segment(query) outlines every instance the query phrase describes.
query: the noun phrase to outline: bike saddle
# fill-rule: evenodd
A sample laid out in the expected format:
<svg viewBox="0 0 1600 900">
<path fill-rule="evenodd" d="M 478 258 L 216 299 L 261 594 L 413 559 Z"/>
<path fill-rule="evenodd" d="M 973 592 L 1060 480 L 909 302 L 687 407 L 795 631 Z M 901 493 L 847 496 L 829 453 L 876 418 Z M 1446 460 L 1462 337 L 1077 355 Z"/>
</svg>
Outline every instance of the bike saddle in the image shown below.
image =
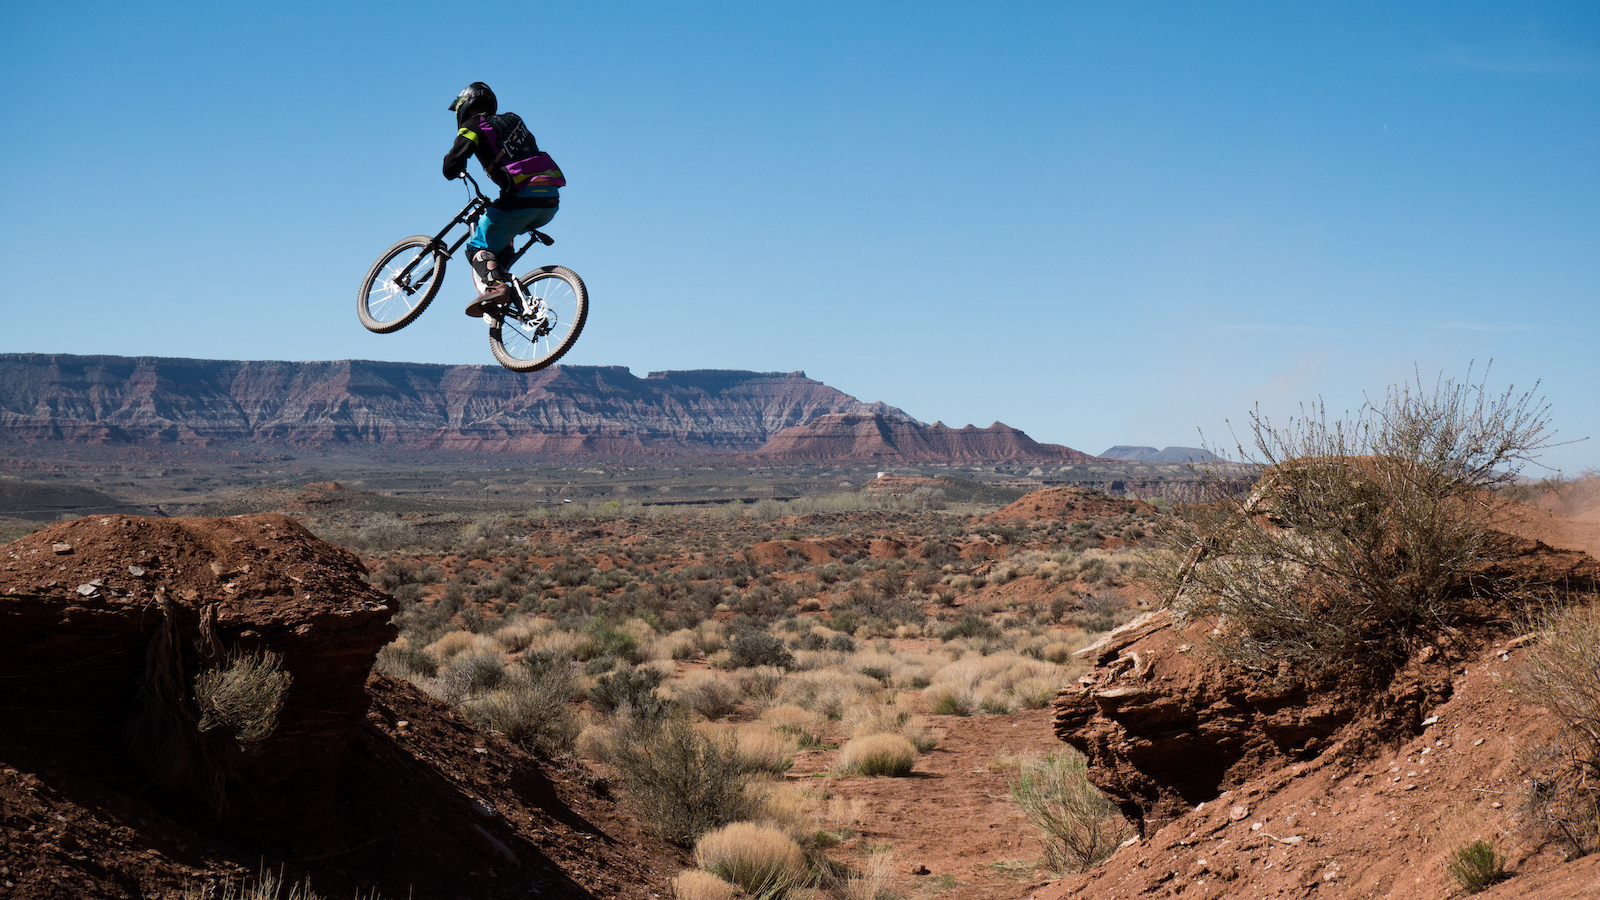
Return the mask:
<svg viewBox="0 0 1600 900">
<path fill-rule="evenodd" d="M 531 234 L 545 246 L 549 246 L 553 244 L 554 238 L 535 229 L 530 229 Z"/>
</svg>

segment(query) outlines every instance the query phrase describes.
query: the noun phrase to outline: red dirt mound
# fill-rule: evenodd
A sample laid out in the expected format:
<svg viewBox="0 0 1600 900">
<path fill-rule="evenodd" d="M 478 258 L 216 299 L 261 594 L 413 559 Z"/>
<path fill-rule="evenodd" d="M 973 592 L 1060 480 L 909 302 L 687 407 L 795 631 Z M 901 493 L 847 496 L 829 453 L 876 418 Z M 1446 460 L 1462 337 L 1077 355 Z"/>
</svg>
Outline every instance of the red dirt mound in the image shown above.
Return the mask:
<svg viewBox="0 0 1600 900">
<path fill-rule="evenodd" d="M 662 888 L 673 853 L 651 841 L 585 784 L 582 773 L 539 762 L 503 740 L 482 734 L 452 712 L 407 686 L 368 677 L 377 650 L 393 638 L 392 599 L 365 584 L 359 559 L 319 540 L 286 516 L 267 514 L 221 519 L 151 519 L 112 515 L 59 524 L 0 548 L 0 750 L 0 895 L 30 898 L 174 897 L 182 887 L 286 864 L 292 878 L 308 875 L 330 897 L 376 888 L 386 897 L 646 897 Z M 274 652 L 291 679 L 276 728 L 265 740 L 245 745 L 202 734 L 194 724 L 191 686 L 197 672 L 239 650 Z M 166 724 L 140 732 L 135 722 Z"/>
<path fill-rule="evenodd" d="M 1058 519 L 1069 522 L 1086 521 L 1136 513 L 1153 513 L 1156 509 L 1143 501 L 1136 499 L 1115 498 L 1095 490 L 1071 486 L 1056 486 L 1028 493 L 1009 505 L 987 516 L 983 521 L 1016 521 L 1050 519 Z"/>
<path fill-rule="evenodd" d="M 1274 676 L 1231 667 L 1204 648 L 1214 622 L 1175 623 L 1165 610 L 1140 617 L 1079 654 L 1097 668 L 1057 696 L 1056 735 L 1088 756 L 1091 778 L 1143 829 L 1144 837 L 1089 874 L 1039 892 L 1038 898 L 1147 896 L 1438 897 L 1450 892 L 1443 854 L 1481 836 L 1510 851 L 1524 891 L 1555 879 L 1551 851 L 1520 839 L 1511 816 L 1519 788 L 1516 748 L 1550 742 L 1556 723 L 1515 700 L 1504 689 L 1517 643 L 1504 641 L 1511 610 L 1483 607 L 1474 618 L 1438 635 L 1384 684 L 1316 683 L 1284 667 Z M 1497 560 L 1483 574 L 1561 592 L 1591 590 L 1600 580 L 1600 562 L 1585 554 L 1502 533 L 1494 535 Z"/>
<path fill-rule="evenodd" d="M 223 800 L 227 829 L 268 839 L 317 839 L 322 825 L 331 821 L 333 768 L 368 706 L 363 683 L 378 649 L 394 636 L 392 599 L 364 584 L 359 559 L 319 540 L 286 516 L 269 514 L 226 519 L 95 517 L 52 526 L 6 546 L 0 558 L 0 671 L 8 687 L 8 701 L 0 710 L 0 734 L 19 738 L 88 777 L 117 782 L 143 777 L 134 757 L 143 752 L 162 768 L 174 753 L 194 756 L 158 778 L 180 807 L 203 802 L 200 782 L 216 767 L 200 759 L 206 750 L 188 747 L 175 730 L 154 727 L 140 740 L 130 730 L 162 713 L 162 683 L 181 684 L 200 669 L 203 654 L 219 660 L 227 651 L 271 651 L 292 677 L 275 733 L 230 764 L 244 769 Z"/>
</svg>

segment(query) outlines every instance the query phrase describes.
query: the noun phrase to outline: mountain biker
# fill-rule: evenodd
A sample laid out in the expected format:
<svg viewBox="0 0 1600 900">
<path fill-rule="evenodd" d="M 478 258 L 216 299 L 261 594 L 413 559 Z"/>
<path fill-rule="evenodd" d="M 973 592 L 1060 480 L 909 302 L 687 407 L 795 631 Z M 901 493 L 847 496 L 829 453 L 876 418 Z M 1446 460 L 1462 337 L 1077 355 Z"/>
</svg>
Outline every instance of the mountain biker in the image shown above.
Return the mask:
<svg viewBox="0 0 1600 900">
<path fill-rule="evenodd" d="M 466 315 L 476 318 L 484 314 L 484 304 L 502 299 L 506 294 L 513 237 L 549 223 L 559 208 L 559 189 L 566 182 L 549 154 L 543 153 L 520 117 L 513 113 L 497 113 L 497 97 L 486 83 L 474 82 L 460 92 L 448 109 L 456 113 L 458 134 L 442 165 L 446 179 L 461 178 L 471 157 L 475 155 L 488 176 L 502 189 L 481 218 L 465 246 L 479 295 L 466 307 Z"/>
</svg>

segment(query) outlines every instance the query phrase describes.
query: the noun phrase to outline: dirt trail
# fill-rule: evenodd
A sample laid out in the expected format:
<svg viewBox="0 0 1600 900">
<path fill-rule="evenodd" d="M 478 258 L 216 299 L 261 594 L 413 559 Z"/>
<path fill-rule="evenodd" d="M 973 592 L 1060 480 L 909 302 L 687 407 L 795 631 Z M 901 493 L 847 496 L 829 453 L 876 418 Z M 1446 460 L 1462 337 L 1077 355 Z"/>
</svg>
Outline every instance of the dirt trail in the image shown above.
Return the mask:
<svg viewBox="0 0 1600 900">
<path fill-rule="evenodd" d="M 828 791 L 855 813 L 853 828 L 860 835 L 831 854 L 858 866 L 869 848 L 892 848 L 895 855 L 895 888 L 909 898 L 937 895 L 948 900 L 1021 900 L 1044 883 L 1035 868 L 1041 854 L 1034 832 L 1008 794 L 1007 775 L 1015 773 L 1014 757 L 1065 750 L 1051 732 L 1050 710 L 1028 710 L 1013 715 L 927 716 L 930 727 L 944 733 L 939 746 L 918 758 L 912 777 L 836 777 L 828 779 Z M 838 764 L 838 750 L 818 750 L 799 753 L 790 780 L 810 781 L 824 776 Z"/>
</svg>

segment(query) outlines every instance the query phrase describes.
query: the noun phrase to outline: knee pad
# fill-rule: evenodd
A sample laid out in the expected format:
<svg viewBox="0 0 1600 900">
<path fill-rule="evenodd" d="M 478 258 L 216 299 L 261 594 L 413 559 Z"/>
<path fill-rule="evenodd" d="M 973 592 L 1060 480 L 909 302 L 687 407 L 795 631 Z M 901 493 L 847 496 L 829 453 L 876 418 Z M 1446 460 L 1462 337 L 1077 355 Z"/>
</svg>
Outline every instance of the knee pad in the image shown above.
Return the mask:
<svg viewBox="0 0 1600 900">
<path fill-rule="evenodd" d="M 481 280 L 486 283 L 502 281 L 502 269 L 495 253 L 487 249 L 477 249 L 471 251 L 468 257 L 470 264 Z"/>
</svg>

